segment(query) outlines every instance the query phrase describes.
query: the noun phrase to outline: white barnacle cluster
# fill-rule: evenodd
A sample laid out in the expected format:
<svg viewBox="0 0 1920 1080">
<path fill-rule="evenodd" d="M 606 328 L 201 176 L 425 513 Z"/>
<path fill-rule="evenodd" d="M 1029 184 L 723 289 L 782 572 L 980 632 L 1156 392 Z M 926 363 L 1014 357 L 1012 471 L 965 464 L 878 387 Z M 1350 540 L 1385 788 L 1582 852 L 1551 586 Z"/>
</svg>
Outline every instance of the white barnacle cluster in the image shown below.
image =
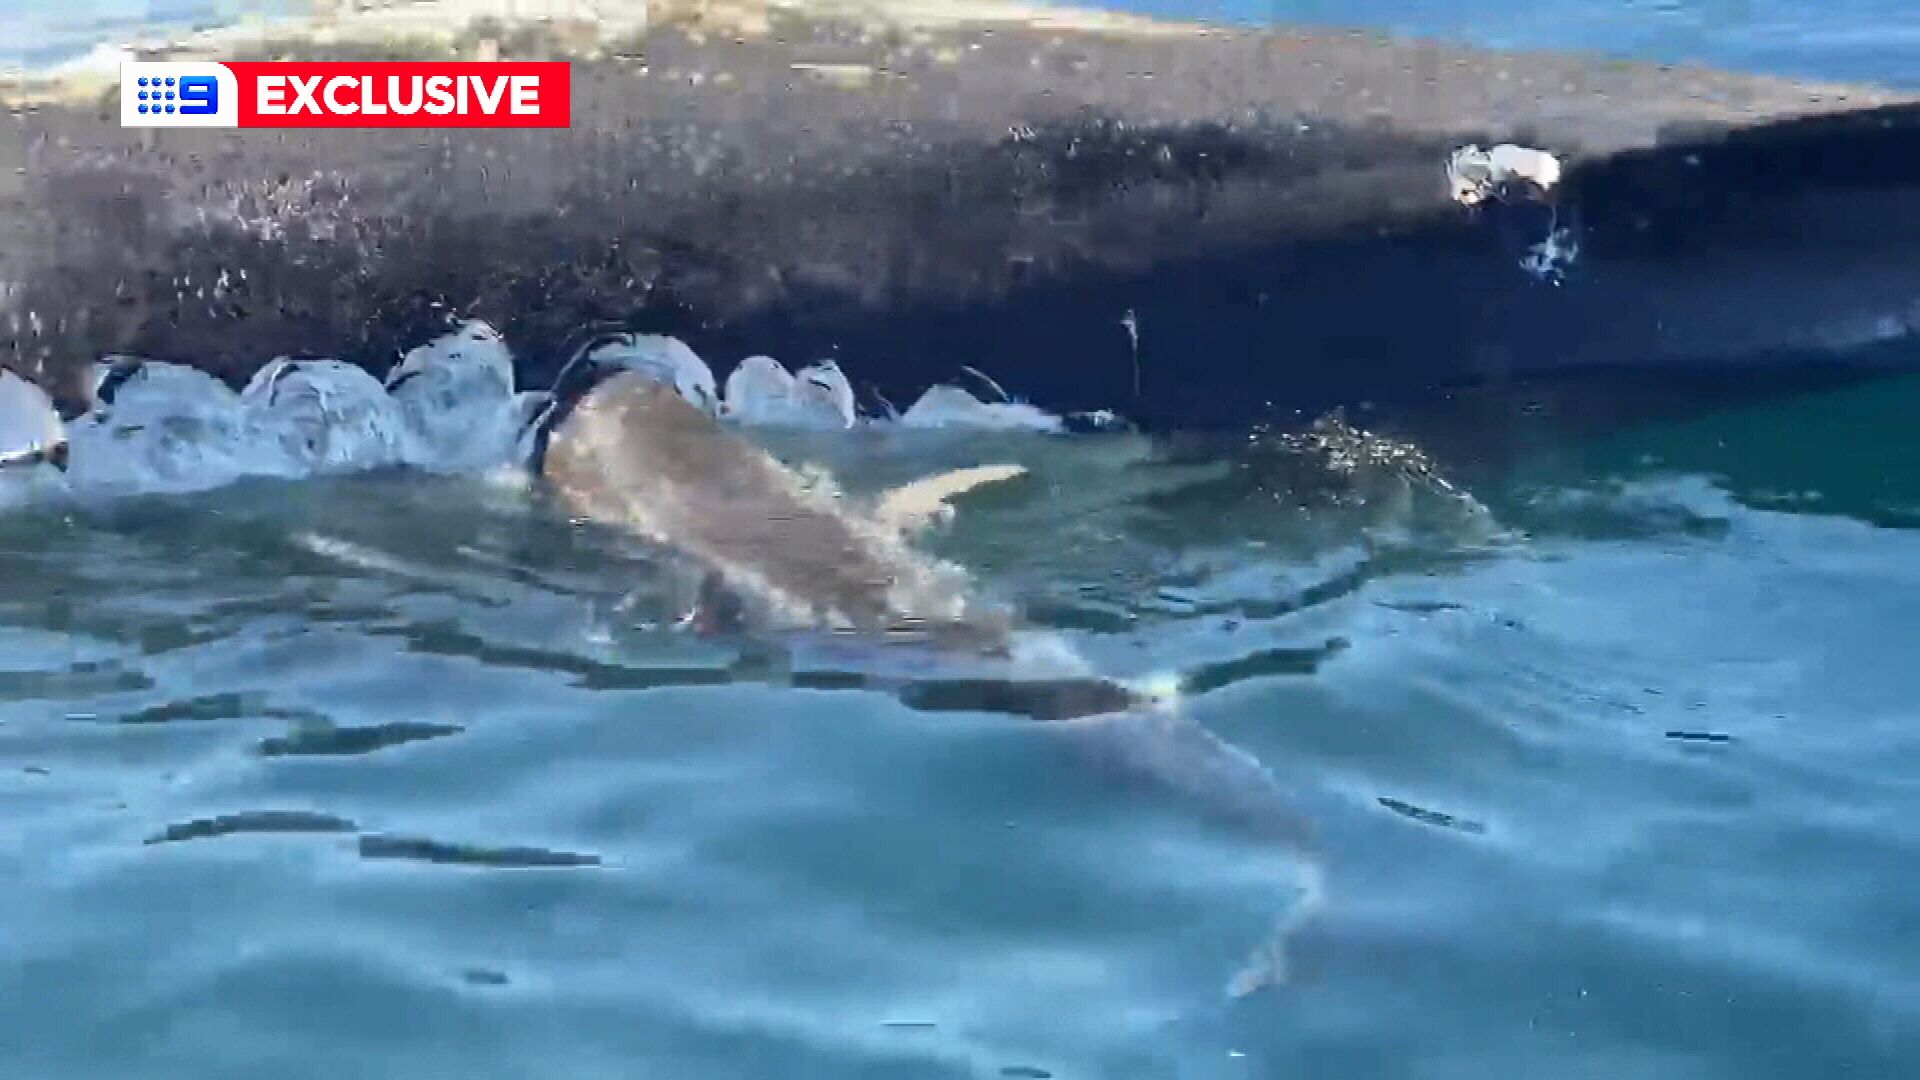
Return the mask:
<svg viewBox="0 0 1920 1080">
<path fill-rule="evenodd" d="M 344 178 L 316 170 L 303 175 L 284 175 L 234 179 L 223 176 L 217 190 L 221 193 L 219 201 L 196 204 L 197 224 L 226 226 L 262 242 L 282 239 L 296 226 L 309 237 L 322 240 L 345 241 L 356 228 L 356 204 Z"/>
<path fill-rule="evenodd" d="M 1559 285 L 1580 254 L 1577 231 L 1560 220 L 1558 195 L 1564 169 L 1559 159 L 1545 150 L 1504 142 L 1486 150 L 1472 143 L 1454 150 L 1446 162 L 1446 178 L 1451 199 L 1470 210 L 1492 203 L 1535 203 L 1548 207 L 1547 220 L 1537 240 L 1529 244 L 1518 260 L 1521 269 L 1536 280 Z"/>
<path fill-rule="evenodd" d="M 1539 149 L 1503 142 L 1486 150 L 1472 143 L 1456 149 L 1448 158 L 1446 172 L 1451 198 L 1463 206 L 1474 207 L 1496 198 L 1506 198 L 1518 193 L 1545 199 L 1554 195 L 1562 177 L 1562 163 L 1552 154 Z"/>
</svg>

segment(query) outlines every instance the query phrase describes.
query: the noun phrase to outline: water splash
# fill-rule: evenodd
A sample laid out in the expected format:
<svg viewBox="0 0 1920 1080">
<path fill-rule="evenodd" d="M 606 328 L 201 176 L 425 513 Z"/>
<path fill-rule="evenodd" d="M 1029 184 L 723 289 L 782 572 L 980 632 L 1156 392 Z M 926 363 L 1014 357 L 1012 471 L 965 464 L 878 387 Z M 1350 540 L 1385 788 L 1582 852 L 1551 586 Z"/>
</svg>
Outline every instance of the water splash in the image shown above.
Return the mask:
<svg viewBox="0 0 1920 1080">
<path fill-rule="evenodd" d="M 180 365 L 116 357 L 95 365 L 92 391 L 93 409 L 74 422 L 69 435 L 75 448 L 70 476 L 76 489 L 131 493 L 192 491 L 232 481 L 259 464 L 250 460 L 247 432 L 239 395 L 211 375 Z"/>
<path fill-rule="evenodd" d="M 1031 405 L 1013 401 L 983 402 L 962 388 L 950 385 L 939 385 L 930 388 L 899 417 L 898 424 L 910 428 L 959 428 L 1002 431 L 1030 431 L 1056 433 L 1064 430 L 1065 425 L 1061 418 Z"/>
<path fill-rule="evenodd" d="M 399 464 L 406 459 L 405 423 L 398 404 L 382 385 L 363 369 L 337 360 L 297 360 L 281 357 L 258 372 L 240 394 L 241 411 L 250 432 L 272 451 L 267 469 L 292 475 Z"/>
<path fill-rule="evenodd" d="M 804 406 L 817 413 L 829 411 L 840 428 L 852 427 L 858 420 L 857 403 L 851 384 L 834 360 L 823 360 L 807 366 L 795 374 L 796 394 Z"/>
<path fill-rule="evenodd" d="M 675 389 L 684 398 L 714 414 L 720 411 L 721 397 L 715 377 L 706 362 L 680 340 L 669 336 L 636 333 L 620 335 L 589 350 L 584 358 L 588 364 L 640 371 Z"/>
<path fill-rule="evenodd" d="M 38 387 L 11 372 L 0 370 L 0 507 L 28 501 L 47 492 L 66 488 L 63 467 L 68 455 L 68 438 L 48 396 Z"/>
<path fill-rule="evenodd" d="M 851 385 L 834 361 L 823 361 L 792 373 L 772 357 L 758 355 L 745 358 L 726 379 L 721 415 L 744 425 L 828 430 L 854 427 L 860 420 Z"/>
<path fill-rule="evenodd" d="M 407 433 L 407 463 L 432 469 L 473 469 L 496 465 L 512 457 L 519 434 L 532 413 L 546 401 L 545 394 L 516 392 L 512 354 L 499 334 L 489 324 L 473 319 L 447 335 L 410 351 L 385 379 L 385 390 L 397 405 Z"/>
<path fill-rule="evenodd" d="M 493 326 L 472 319 L 404 355 L 382 382 L 354 365 L 327 358 L 280 357 L 258 371 L 238 394 L 212 375 L 189 366 L 126 356 L 109 356 L 94 366 L 89 411 L 65 426 L 42 389 L 10 372 L 0 374 L 0 500 L 10 504 L 56 493 L 108 495 L 205 491 L 251 475 L 293 477 L 394 466 L 500 475 L 531 460 L 530 422 L 553 402 L 549 394 L 517 387 L 512 349 Z M 670 336 L 624 333 L 598 339 L 576 361 L 593 367 L 635 370 L 673 389 L 690 402 L 742 429 L 796 428 L 837 432 L 865 426 L 917 430 L 1062 432 L 1069 422 L 992 388 L 1003 400 L 986 402 L 953 385 L 933 386 L 904 414 L 862 415 L 850 379 L 834 360 L 820 360 L 792 372 L 770 356 L 748 357 L 727 376 L 724 395 L 711 367 L 685 343 Z M 1094 429 L 1107 430 L 1125 423 L 1109 415 Z"/>
</svg>

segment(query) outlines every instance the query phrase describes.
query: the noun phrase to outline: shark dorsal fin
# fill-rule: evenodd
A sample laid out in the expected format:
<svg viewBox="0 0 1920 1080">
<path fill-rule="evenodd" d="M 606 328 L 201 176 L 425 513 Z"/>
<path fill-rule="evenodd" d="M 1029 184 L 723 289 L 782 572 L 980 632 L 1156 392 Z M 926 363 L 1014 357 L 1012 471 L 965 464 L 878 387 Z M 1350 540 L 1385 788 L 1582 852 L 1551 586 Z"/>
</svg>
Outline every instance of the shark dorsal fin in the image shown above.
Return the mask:
<svg viewBox="0 0 1920 1080">
<path fill-rule="evenodd" d="M 982 486 L 1019 477 L 1028 471 L 1021 465 L 1001 464 L 976 466 L 931 475 L 892 489 L 881 495 L 875 507 L 875 516 L 884 524 L 903 530 L 922 525 L 940 513 L 950 499 Z"/>
</svg>

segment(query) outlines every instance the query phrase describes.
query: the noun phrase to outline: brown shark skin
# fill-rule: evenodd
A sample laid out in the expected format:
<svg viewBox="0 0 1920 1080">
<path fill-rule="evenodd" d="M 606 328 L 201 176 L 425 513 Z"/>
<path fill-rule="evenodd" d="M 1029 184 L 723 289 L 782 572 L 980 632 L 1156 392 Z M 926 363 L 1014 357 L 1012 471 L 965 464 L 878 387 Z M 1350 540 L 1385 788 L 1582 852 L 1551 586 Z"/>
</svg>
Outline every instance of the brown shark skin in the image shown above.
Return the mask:
<svg viewBox="0 0 1920 1080">
<path fill-rule="evenodd" d="M 714 420 L 668 389 L 634 372 L 614 377 L 578 407 L 555 432 L 544 466 L 547 478 L 590 518 L 620 523 L 652 540 L 680 548 L 719 567 L 748 564 L 758 567 L 771 587 L 788 594 L 810 596 L 860 626 L 877 627 L 887 613 L 888 575 L 866 555 L 864 542 L 845 520 L 815 511 L 794 495 L 794 476 L 751 444 L 724 434 Z M 777 559 L 785 551 L 797 557 Z"/>
<path fill-rule="evenodd" d="M 542 472 L 568 503 L 589 519 L 631 530 L 644 538 L 691 555 L 737 589 L 775 594 L 780 600 L 872 634 L 957 623 L 962 595 L 939 587 L 937 568 L 885 529 L 804 494 L 798 477 L 757 445 L 724 430 L 715 418 L 639 372 L 624 372 L 597 386 L 553 431 Z M 1006 628 L 984 612 L 965 628 L 981 639 L 1001 638 Z M 936 610 L 914 610 L 911 597 L 930 599 Z"/>
</svg>

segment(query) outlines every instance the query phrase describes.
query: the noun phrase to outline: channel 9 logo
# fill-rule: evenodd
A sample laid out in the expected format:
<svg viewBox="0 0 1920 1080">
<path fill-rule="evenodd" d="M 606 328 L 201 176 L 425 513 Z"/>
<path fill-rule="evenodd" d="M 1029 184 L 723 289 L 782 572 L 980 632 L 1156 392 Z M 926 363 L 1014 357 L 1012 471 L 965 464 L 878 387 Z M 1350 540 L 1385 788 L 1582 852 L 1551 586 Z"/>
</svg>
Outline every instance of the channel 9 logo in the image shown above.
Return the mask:
<svg viewBox="0 0 1920 1080">
<path fill-rule="evenodd" d="M 569 127 L 571 112 L 571 67 L 564 61 L 267 62 L 263 61 L 142 61 L 121 65 L 121 120 L 124 127 L 310 128 Z"/>
<path fill-rule="evenodd" d="M 239 87 L 235 74 L 218 62 L 137 62 L 122 64 L 120 89 L 122 125 L 132 127 L 234 127 L 238 124 Z"/>
</svg>

